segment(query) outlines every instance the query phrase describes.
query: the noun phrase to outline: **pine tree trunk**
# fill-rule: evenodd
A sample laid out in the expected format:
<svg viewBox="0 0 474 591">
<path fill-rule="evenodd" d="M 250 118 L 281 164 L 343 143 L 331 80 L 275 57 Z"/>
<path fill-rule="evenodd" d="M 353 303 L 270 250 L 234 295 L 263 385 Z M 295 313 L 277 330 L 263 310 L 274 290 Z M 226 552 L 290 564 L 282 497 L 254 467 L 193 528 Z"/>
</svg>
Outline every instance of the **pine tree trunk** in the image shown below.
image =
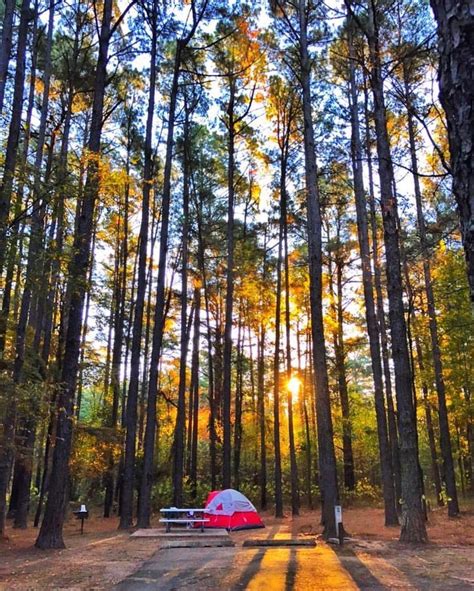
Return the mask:
<svg viewBox="0 0 474 591">
<path fill-rule="evenodd" d="M 25 72 L 25 62 L 28 31 L 28 25 L 31 15 L 29 0 L 22 0 L 21 12 L 17 43 L 17 53 L 12 112 L 6 150 L 2 182 L 0 188 L 0 277 L 3 270 L 8 229 L 8 218 L 12 193 L 20 134 Z M 3 426 L 2 444 L 0 450 L 0 537 L 4 536 L 6 513 L 7 509 L 6 498 L 14 451 L 14 439 L 16 415 L 16 408 L 15 393 L 12 389 L 7 398 Z"/>
<path fill-rule="evenodd" d="M 358 108 L 358 98 L 353 57 L 352 34 L 349 39 L 350 61 L 350 98 L 352 134 L 351 139 L 351 151 L 354 182 L 359 249 L 361 256 L 362 277 L 364 293 L 365 313 L 371 358 L 379 448 L 385 515 L 385 525 L 389 526 L 398 524 L 393 476 L 392 458 L 387 430 L 387 424 L 384 397 L 379 335 L 375 308 L 373 282 L 371 267 L 367 212 L 363 175 L 362 152 Z"/>
<path fill-rule="evenodd" d="M 2 181 L 0 187 L 0 277 L 2 274 L 4 265 L 8 230 L 8 220 L 17 158 L 21 127 L 21 121 L 25 75 L 26 52 L 28 33 L 28 27 L 32 14 L 30 7 L 30 0 L 22 0 L 18 32 L 16 66 L 12 104 L 12 110 L 4 162 Z M 2 529 L 1 520 L 2 510 L 0 507 L 0 533 Z M 0 482 L 0 498 L 2 485 Z"/>
<path fill-rule="evenodd" d="M 202 279 L 204 298 L 206 321 L 206 329 L 207 351 L 208 383 L 209 421 L 209 452 L 210 456 L 211 484 L 212 489 L 216 490 L 216 443 L 217 439 L 216 428 L 215 401 L 215 374 L 214 369 L 212 332 L 211 325 L 208 286 L 205 262 L 205 249 L 202 222 L 202 200 L 200 196 L 197 206 L 198 255 L 198 263 Z"/>
<path fill-rule="evenodd" d="M 339 497 L 330 400 L 324 331 L 322 300 L 322 253 L 321 218 L 314 135 L 311 107 L 312 103 L 310 85 L 311 64 L 308 52 L 307 42 L 306 0 L 299 0 L 299 30 L 300 74 L 303 97 L 304 139 L 308 237 L 310 289 L 311 324 L 313 347 L 313 358 L 315 377 L 319 451 L 320 482 L 325 536 L 329 538 L 337 536 L 334 510 L 334 506 L 339 504 Z"/>
<path fill-rule="evenodd" d="M 45 200 L 40 197 L 41 193 L 40 178 L 42 168 L 49 100 L 49 94 L 51 70 L 51 52 L 54 22 L 54 5 L 50 5 L 47 40 L 45 50 L 44 83 L 40 121 L 35 159 L 34 190 L 34 196 L 39 201 L 39 206 L 34 208 L 32 216 L 29 247 L 25 280 L 25 285 L 22 296 L 16 335 L 13 380 L 16 385 L 21 384 L 23 380 L 23 367 L 25 356 L 27 325 L 38 337 L 41 333 L 41 326 L 37 325 L 34 302 L 39 296 L 44 259 L 43 252 L 45 242 L 43 225 L 46 205 Z M 37 408 L 38 402 L 33 399 L 29 410 L 30 416 L 23 419 L 23 432 L 17 452 L 16 469 L 20 475 L 18 482 L 18 506 L 15 516 L 14 527 L 25 529 L 27 524 L 33 463 L 33 449 L 35 441 Z M 39 343 L 31 342 L 32 358 L 39 349 Z"/>
<path fill-rule="evenodd" d="M 281 223 L 279 227 L 278 244 L 278 255 L 276 271 L 277 275 L 276 294 L 275 321 L 275 338 L 273 368 L 273 408 L 274 438 L 274 460 L 275 464 L 274 471 L 275 503 L 275 516 L 279 518 L 283 517 L 282 467 L 281 456 L 280 425 L 280 339 L 281 313 L 281 303 L 282 281 L 281 275 L 283 240 L 283 229 Z"/>
<path fill-rule="evenodd" d="M 290 129 L 287 130 L 284 150 L 281 157 L 280 194 L 281 204 L 280 223 L 282 227 L 284 250 L 284 267 L 285 313 L 286 351 L 286 363 L 287 367 L 286 371 L 287 383 L 292 378 L 291 338 L 290 313 L 290 292 L 289 269 L 288 234 L 288 223 L 286 179 L 288 159 L 289 137 Z M 293 413 L 293 404 L 292 393 L 287 387 L 288 420 L 290 463 L 290 472 L 292 515 L 299 515 L 300 500 L 299 495 L 298 470 L 296 455 Z"/>
<path fill-rule="evenodd" d="M 31 123 L 35 98 L 36 80 L 37 54 L 38 20 L 36 17 L 35 19 L 32 32 L 32 39 L 31 43 L 32 51 L 32 56 L 29 76 L 30 80 L 24 129 L 21 154 L 18 170 L 18 184 L 16 190 L 16 197 L 14 207 L 14 221 L 10 236 L 8 241 L 9 245 L 7 266 L 3 292 L 2 309 L 0 316 L 0 356 L 4 352 L 8 317 L 10 309 L 11 295 L 15 265 L 17 262 L 17 243 L 19 239 L 20 215 L 24 202 L 25 183 L 27 175 L 26 172 L 31 135 Z M 35 12 L 37 8 L 37 1 L 35 4 Z M 21 266 L 18 265 L 18 272 Z M 15 288 L 18 290 L 18 283 Z"/>
<path fill-rule="evenodd" d="M 436 442 L 433 425 L 429 395 L 428 385 L 424 376 L 425 371 L 423 353 L 419 336 L 415 333 L 415 345 L 419 370 L 420 371 L 421 383 L 425 413 L 427 430 L 431 461 L 432 475 L 433 481 L 435 488 L 438 506 L 443 506 L 444 502 L 442 496 L 442 490 L 440 474 L 438 463 L 438 459 L 436 447 Z"/>
<path fill-rule="evenodd" d="M 443 470 L 448 498 L 448 516 L 453 517 L 459 514 L 459 510 L 456 486 L 456 482 L 446 401 L 446 392 L 443 374 L 442 360 L 438 334 L 438 327 L 432 281 L 430 258 L 430 250 L 427 238 L 420 183 L 418 173 L 418 162 L 416 152 L 417 148 L 415 139 L 416 131 L 412 113 L 411 96 L 406 65 L 404 63 L 404 86 L 406 103 L 410 153 L 413 176 L 417 216 L 417 224 L 422 254 L 424 279 L 429 321 L 429 327 L 436 388 L 438 399 L 438 412 L 440 432 L 440 444 L 443 461 Z"/>
<path fill-rule="evenodd" d="M 312 487 L 312 453 L 311 430 L 307 405 L 307 379 L 308 369 L 305 365 L 303 372 L 302 369 L 301 362 L 303 358 L 303 353 L 301 349 L 301 337 L 302 333 L 300 327 L 300 323 L 298 319 L 296 332 L 297 348 L 298 370 L 299 374 L 303 376 L 300 392 L 300 400 L 302 416 L 302 423 L 304 431 L 306 470 L 305 478 L 307 503 L 309 508 L 313 510 Z"/>
<path fill-rule="evenodd" d="M 200 335 L 201 289 L 197 284 L 194 289 L 194 320 L 193 341 L 191 371 L 191 384 L 190 393 L 193 404 L 191 409 L 192 415 L 191 445 L 190 458 L 190 468 L 189 473 L 191 484 L 191 490 L 192 498 L 195 499 L 197 495 L 197 472 L 198 450 L 198 432 L 199 410 L 199 396 L 200 392 L 199 383 L 199 357 Z"/>
<path fill-rule="evenodd" d="M 470 390 L 468 386 L 464 385 L 463 388 L 464 397 L 467 409 L 466 434 L 467 443 L 468 445 L 469 457 L 467 461 L 467 474 L 471 491 L 474 492 L 474 478 L 473 474 L 474 454 L 474 419 L 473 421 L 474 414 L 472 406 Z"/>
<path fill-rule="evenodd" d="M 335 351 L 336 367 L 338 378 L 338 386 L 341 403 L 343 426 L 343 446 L 344 468 L 344 481 L 345 487 L 349 490 L 354 490 L 356 482 L 354 468 L 354 461 L 352 443 L 352 430 L 346 368 L 346 353 L 344 340 L 343 315 L 343 262 L 336 256 L 336 313 L 337 335 Z"/>
<path fill-rule="evenodd" d="M 115 298 L 116 305 L 114 317 L 114 334 L 112 350 L 111 370 L 110 374 L 112 393 L 112 406 L 110 414 L 110 426 L 114 431 L 117 427 L 119 418 L 119 408 L 121 395 L 120 372 L 121 374 L 124 333 L 127 279 L 128 245 L 129 190 L 130 186 L 127 180 L 124 195 L 124 211 L 123 216 L 124 236 L 119 251 L 119 274 L 117 278 Z M 108 473 L 106 477 L 107 482 L 104 501 L 104 517 L 109 517 L 113 506 L 114 490 L 114 465 L 112 449 L 108 461 Z M 130 149 L 128 149 L 126 166 L 127 178 L 129 178 L 130 168 Z"/>
<path fill-rule="evenodd" d="M 243 431 L 242 426 L 243 382 L 243 343 L 244 339 L 243 334 L 243 312 L 241 303 L 239 313 L 239 321 L 237 341 L 236 360 L 236 392 L 235 396 L 234 429 L 233 462 L 233 487 L 238 490 L 240 487 L 240 471 L 241 447 Z"/>
<path fill-rule="evenodd" d="M 156 86 L 157 11 L 157 4 L 153 1 L 150 23 L 152 35 L 150 57 L 150 78 L 146 128 L 144 152 L 144 164 L 142 194 L 142 212 L 137 273 L 137 292 L 135 304 L 131 350 L 130 372 L 126 412 L 126 433 L 121 496 L 120 529 L 126 529 L 132 526 L 133 516 L 133 495 L 135 476 L 136 435 L 137 425 L 137 407 L 139 384 L 139 378 L 146 285 L 150 205 L 150 196 L 152 181 L 153 152 L 152 148 L 153 126 Z"/>
<path fill-rule="evenodd" d="M 266 442 L 265 400 L 265 359 L 266 337 L 266 329 L 262 320 L 258 328 L 257 359 L 257 416 L 259 437 L 260 465 L 258 480 L 260 489 L 260 508 L 265 511 L 267 507 L 267 465 Z M 262 275 L 261 279 L 264 286 L 267 280 L 267 243 L 268 239 L 267 232 L 267 225 L 264 229 L 263 248 Z M 262 312 L 266 303 L 262 299 L 259 303 Z"/>
<path fill-rule="evenodd" d="M 148 527 L 151 515 L 151 490 L 153 482 L 153 462 L 155 447 L 156 417 L 156 402 L 158 390 L 158 369 L 161 353 L 166 312 L 165 284 L 167 260 L 171 194 L 171 173 L 173 152 L 175 117 L 182 52 L 185 44 L 182 39 L 177 40 L 172 83 L 171 87 L 165 162 L 162 200 L 160 241 L 154 324 L 150 362 L 149 387 L 148 392 L 144 449 L 143 475 L 140 490 L 140 509 L 139 522 L 141 527 Z M 133 463 L 129 472 L 129 487 L 133 486 Z"/>
<path fill-rule="evenodd" d="M 15 0 L 5 0 L 3 21 L 2 26 L 2 31 L 0 43 L 0 115 L 3 111 L 5 89 L 12 45 L 13 28 L 13 24 L 15 8 Z"/>
<path fill-rule="evenodd" d="M 94 87 L 94 94 L 90 135 L 88 147 L 91 155 L 87 169 L 87 178 L 76 232 L 74 238 L 73 253 L 68 272 L 69 279 L 68 290 L 70 294 L 66 342 L 62 365 L 61 388 L 59 393 L 56 444 L 55 444 L 48 499 L 41 528 L 35 546 L 42 549 L 53 548 L 64 548 L 63 527 L 66 512 L 69 459 L 71 449 L 75 391 L 78 367 L 83 306 L 85 297 L 87 272 L 89 265 L 91 241 L 93 232 L 94 212 L 99 189 L 99 162 L 101 133 L 103 122 L 103 112 L 104 98 L 107 81 L 106 71 L 111 30 L 112 6 L 111 0 L 105 0 L 99 40 L 99 52 Z"/>
<path fill-rule="evenodd" d="M 266 335 L 264 326 L 260 324 L 259 331 L 258 353 L 257 370 L 257 408 L 259 431 L 260 457 L 259 483 L 260 491 L 260 506 L 261 510 L 266 510 L 267 506 L 267 495 L 266 444 L 265 411 L 265 351 Z"/>
<path fill-rule="evenodd" d="M 388 333 L 385 316 L 383 291 L 382 286 L 382 272 L 379 251 L 378 231 L 374 189 L 371 147 L 370 121 L 368 103 L 368 91 L 364 76 L 364 105 L 366 128 L 366 148 L 369 188 L 369 203 L 371 236 L 373 256 L 373 263 L 376 303 L 377 325 L 379 329 L 385 390 L 387 404 L 389 441 L 391 449 L 396 495 L 396 505 L 397 513 L 400 513 L 401 506 L 399 502 L 402 496 L 401 487 L 401 476 L 400 453 L 398 438 L 397 416 L 393 399 L 391 371 L 390 367 Z"/>
<path fill-rule="evenodd" d="M 173 452 L 173 506 L 181 507 L 183 503 L 184 448 L 185 423 L 186 415 L 185 403 L 187 363 L 189 335 L 187 324 L 188 312 L 188 259 L 189 231 L 189 185 L 190 181 L 189 160 L 189 109 L 185 98 L 185 116 L 183 135 L 183 200 L 182 205 L 183 211 L 181 281 L 181 320 L 180 353 L 180 361 L 177 411 L 174 435 Z"/>
<path fill-rule="evenodd" d="M 223 364 L 223 384 L 222 391 L 223 413 L 223 489 L 231 488 L 231 409 L 232 355 L 232 340 L 234 285 L 234 204 L 235 142 L 234 110 L 235 102 L 235 79 L 231 76 L 229 90 L 230 94 L 227 107 L 228 121 L 227 155 L 228 159 L 227 168 L 227 188 L 228 192 L 227 215 L 227 233 L 226 237 L 227 257 L 224 341 Z"/>
<path fill-rule="evenodd" d="M 412 378 L 407 340 L 407 331 L 404 310 L 397 204 L 393 189 L 393 174 L 387 126 L 378 32 L 378 16 L 371 5 L 369 17 L 369 30 L 368 34 L 371 72 L 371 83 L 374 100 L 374 113 L 380 184 L 380 188 L 386 259 L 387 288 L 389 304 L 389 313 L 399 421 L 400 443 L 400 455 L 402 471 L 402 524 L 400 540 L 407 542 L 427 542 L 427 536 L 422 501 L 423 490 L 418 463 L 416 417 L 412 394 Z"/>
<path fill-rule="evenodd" d="M 439 71 L 440 99 L 446 114 L 447 119 L 454 193 L 458 204 L 464 248 L 466 254 L 468 278 L 470 288 L 471 300 L 474 306 L 474 145 L 473 141 L 474 131 L 474 87 L 472 83 L 472 70 L 474 59 L 474 45 L 472 32 L 473 22 L 473 12 L 472 3 L 468 0 L 430 0 L 438 25 Z"/>
</svg>

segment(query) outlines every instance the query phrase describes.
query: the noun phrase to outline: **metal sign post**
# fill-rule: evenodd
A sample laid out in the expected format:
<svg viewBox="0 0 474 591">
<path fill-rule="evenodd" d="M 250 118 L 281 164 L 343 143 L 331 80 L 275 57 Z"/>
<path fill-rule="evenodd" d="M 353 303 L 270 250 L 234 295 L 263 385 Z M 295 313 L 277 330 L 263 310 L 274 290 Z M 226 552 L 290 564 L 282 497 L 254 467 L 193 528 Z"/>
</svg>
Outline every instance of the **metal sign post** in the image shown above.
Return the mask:
<svg viewBox="0 0 474 591">
<path fill-rule="evenodd" d="M 338 505 L 335 505 L 334 509 L 335 515 L 335 519 L 337 534 L 339 541 L 339 543 L 342 547 L 344 539 L 343 541 L 344 534 L 343 536 L 342 519 L 342 506 Z"/>
<path fill-rule="evenodd" d="M 76 517 L 78 519 L 81 521 L 81 535 L 83 535 L 84 527 L 84 520 L 88 518 L 88 512 L 87 508 L 85 504 L 81 504 L 80 509 L 73 512 L 73 513 Z"/>
</svg>

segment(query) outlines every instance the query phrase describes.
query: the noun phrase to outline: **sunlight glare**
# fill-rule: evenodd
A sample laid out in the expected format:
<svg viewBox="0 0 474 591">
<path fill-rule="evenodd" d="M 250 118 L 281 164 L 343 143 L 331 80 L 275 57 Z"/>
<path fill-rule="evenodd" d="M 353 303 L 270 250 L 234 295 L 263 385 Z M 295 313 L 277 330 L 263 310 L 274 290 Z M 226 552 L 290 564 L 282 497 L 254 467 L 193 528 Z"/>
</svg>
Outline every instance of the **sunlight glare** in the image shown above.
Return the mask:
<svg viewBox="0 0 474 591">
<path fill-rule="evenodd" d="M 288 382 L 287 387 L 290 392 L 292 396 L 293 401 L 296 401 L 298 398 L 298 394 L 301 386 L 301 382 L 300 379 L 295 376 L 292 376 Z"/>
</svg>

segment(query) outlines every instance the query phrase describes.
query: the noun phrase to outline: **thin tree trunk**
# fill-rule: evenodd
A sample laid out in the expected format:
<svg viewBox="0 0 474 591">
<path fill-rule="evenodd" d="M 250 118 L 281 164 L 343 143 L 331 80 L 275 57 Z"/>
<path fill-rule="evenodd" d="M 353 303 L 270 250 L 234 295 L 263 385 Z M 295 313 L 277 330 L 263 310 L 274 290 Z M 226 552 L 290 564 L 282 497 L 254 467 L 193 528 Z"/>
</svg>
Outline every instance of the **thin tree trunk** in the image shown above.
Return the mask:
<svg viewBox="0 0 474 591">
<path fill-rule="evenodd" d="M 234 117 L 235 95 L 235 79 L 231 76 L 229 89 L 230 95 L 227 107 L 228 119 L 227 158 L 227 189 L 228 193 L 227 212 L 227 229 L 226 240 L 227 256 L 224 341 L 223 364 L 223 384 L 222 391 L 223 413 L 223 489 L 231 488 L 231 416 L 232 346 L 233 306 L 234 280 L 234 195 L 235 189 L 234 184 L 235 162 L 235 128 Z"/>
<path fill-rule="evenodd" d="M 92 231 L 92 241 L 90 258 L 87 281 L 88 288 L 85 297 L 85 304 L 82 322 L 82 330 L 80 344 L 80 352 L 78 372 L 78 376 L 77 391 L 75 403 L 75 415 L 78 422 L 80 421 L 80 416 L 82 401 L 83 385 L 83 381 L 85 362 L 85 356 L 89 326 L 89 317 L 91 301 L 92 296 L 91 291 L 93 277 L 94 261 L 94 255 L 96 239 L 96 232 L 94 228 Z"/>
<path fill-rule="evenodd" d="M 183 136 L 183 204 L 182 249 L 181 288 L 181 339 L 179 380 L 178 391 L 178 401 L 173 448 L 173 500 L 174 506 L 180 507 L 183 503 L 184 443 L 186 411 L 185 407 L 186 377 L 189 334 L 187 329 L 188 279 L 188 258 L 189 230 L 189 184 L 190 180 L 189 167 L 189 109 L 185 98 L 185 116 Z"/>
<path fill-rule="evenodd" d="M 352 134 L 351 139 L 351 151 L 354 182 L 359 248 L 361 256 L 362 276 L 365 306 L 365 313 L 371 358 L 379 447 L 385 514 L 385 525 L 389 526 L 398 524 L 397 511 L 393 475 L 392 458 L 387 430 L 387 424 L 384 400 L 383 383 L 379 335 L 375 307 L 370 255 L 367 210 L 363 177 L 362 154 L 358 108 L 358 99 L 356 82 L 352 38 L 352 34 L 349 39 L 350 63 L 350 97 Z M 388 377 L 390 386 L 390 375 Z"/>
<path fill-rule="evenodd" d="M 209 422 L 209 450 L 210 454 L 211 486 L 214 491 L 216 487 L 216 444 L 217 440 L 216 427 L 215 388 L 215 379 L 214 364 L 212 352 L 213 349 L 208 287 L 207 277 L 205 265 L 205 249 L 202 224 L 202 199 L 200 199 L 196 206 L 198 238 L 198 263 L 201 274 L 203 286 L 205 308 L 206 320 L 206 326 L 208 379 Z"/>
<path fill-rule="evenodd" d="M 267 494 L 266 445 L 265 410 L 265 354 L 266 332 L 264 326 L 260 324 L 259 333 L 258 351 L 257 374 L 257 407 L 259 430 L 260 456 L 259 487 L 260 485 L 260 508 L 265 511 L 267 507 Z"/>
<path fill-rule="evenodd" d="M 291 339 L 290 312 L 290 292 L 289 269 L 288 234 L 288 222 L 286 180 L 288 156 L 289 130 L 288 128 L 284 151 L 281 158 L 280 193 L 281 205 L 280 222 L 284 246 L 284 267 L 285 313 L 286 351 L 286 375 L 288 384 L 292 376 Z M 292 393 L 287 386 L 288 422 L 289 437 L 291 493 L 292 515 L 299 515 L 299 510 L 300 500 L 299 495 L 298 472 L 295 444 L 293 413 L 293 404 Z"/>
<path fill-rule="evenodd" d="M 27 174 L 27 170 L 28 152 L 30 144 L 31 134 L 31 123 L 35 97 L 37 56 L 38 19 L 35 18 L 32 34 L 32 56 L 30 70 L 30 80 L 26 113 L 20 162 L 18 168 L 18 183 L 14 208 L 14 219 L 9 240 L 9 247 L 8 260 L 4 284 L 2 304 L 2 310 L 0 316 L 0 355 L 4 353 L 8 317 L 10 309 L 12 285 L 13 281 L 15 265 L 17 262 L 17 243 L 19 238 L 20 218 L 21 211 L 24 204 L 24 192 Z M 38 2 L 36 0 L 35 5 L 35 13 L 36 15 Z M 17 282 L 14 290 L 18 291 L 19 287 Z M 18 263 L 18 272 L 21 267 Z M 24 234 L 22 233 L 22 240 L 24 240 Z"/>
<path fill-rule="evenodd" d="M 281 272 L 283 241 L 283 231 L 282 224 L 279 225 L 278 246 L 278 255 L 276 271 L 277 275 L 276 294 L 275 321 L 275 338 L 273 368 L 273 401 L 274 443 L 274 460 L 275 464 L 274 471 L 275 503 L 275 516 L 279 518 L 283 517 L 282 469 L 281 464 L 280 420 L 280 337 L 281 315 L 281 299 L 282 283 Z"/>
<path fill-rule="evenodd" d="M 404 86 L 407 109 L 407 118 L 411 163 L 413 174 L 417 216 L 417 224 L 422 254 L 424 279 L 429 321 L 429 327 L 436 388 L 438 399 L 438 412 L 440 432 L 440 446 L 443 459 L 444 475 L 448 500 L 448 516 L 453 517 L 459 514 L 459 508 L 457 496 L 456 483 L 446 400 L 446 392 L 443 374 L 442 360 L 438 334 L 438 327 L 432 281 L 430 259 L 430 250 L 427 238 L 421 191 L 418 172 L 418 162 L 416 154 L 416 131 L 412 113 L 411 96 L 408 77 L 407 67 L 404 63 Z"/>
<path fill-rule="evenodd" d="M 429 399 L 429 392 L 425 377 L 424 378 L 425 371 L 423 353 L 420 341 L 418 334 L 415 334 L 415 345 L 421 381 L 423 397 L 423 402 L 425 410 L 426 423 L 431 460 L 432 476 L 435 487 L 438 507 L 444 505 L 442 494 L 442 490 L 437 451 L 431 411 L 431 405 Z"/>
<path fill-rule="evenodd" d="M 371 83 L 374 100 L 374 113 L 378 159 L 379 163 L 380 191 L 384 232 L 389 313 L 392 342 L 392 354 L 395 372 L 395 379 L 399 418 L 400 450 L 402 473 L 402 523 L 400 540 L 408 542 L 426 542 L 427 536 L 422 501 L 423 489 L 419 469 L 417 443 L 416 418 L 412 394 L 412 379 L 407 341 L 407 333 L 404 310 L 397 208 L 396 197 L 393 191 L 393 174 L 387 126 L 378 31 L 379 18 L 375 11 L 376 7 L 369 5 L 368 34 L 371 74 Z"/>
<path fill-rule="evenodd" d="M 267 465 L 266 442 L 265 400 L 265 359 L 266 337 L 266 328 L 262 319 L 258 327 L 257 377 L 257 406 L 259 437 L 260 453 L 260 467 L 259 476 L 260 498 L 260 506 L 262 510 L 266 510 L 267 506 Z M 267 226 L 265 226 L 263 244 L 262 279 L 262 284 L 266 286 L 267 278 Z M 260 301 L 260 310 L 262 314 L 266 304 L 262 298 Z"/>
<path fill-rule="evenodd" d="M 366 147 L 369 189 L 369 202 L 371 235 L 373 255 L 373 262 L 376 303 L 377 320 L 380 337 L 383 370 L 388 416 L 388 426 L 389 438 L 392 456 L 392 466 L 394 474 L 397 514 L 401 511 L 400 499 L 402 498 L 400 452 L 398 438 L 397 416 L 394 405 L 392 389 L 392 382 L 390 366 L 388 332 L 385 316 L 383 291 L 382 286 L 382 272 L 379 251 L 378 231 L 374 189 L 371 147 L 370 120 L 368 102 L 368 90 L 364 79 L 364 104 L 366 128 Z"/>
<path fill-rule="evenodd" d="M 157 13 L 157 4 L 154 0 L 152 5 L 150 23 L 152 33 L 150 59 L 150 79 L 144 153 L 144 165 L 142 195 L 142 214 L 140 230 L 140 238 L 138 258 L 137 290 L 132 338 L 130 372 L 126 413 L 126 431 L 125 450 L 121 496 L 121 511 L 119 529 L 125 529 L 131 527 L 133 519 L 133 495 L 135 476 L 136 435 L 137 425 L 137 407 L 144 310 L 146 291 L 147 259 L 149 227 L 150 203 L 150 194 L 152 183 L 152 171 L 153 157 L 152 144 L 156 86 Z M 144 527 L 143 521 L 139 515 L 140 527 Z"/>
<path fill-rule="evenodd" d="M 192 413 L 192 424 L 191 439 L 190 468 L 189 472 L 191 484 L 191 495 L 194 500 L 197 495 L 197 472 L 198 450 L 198 431 L 199 409 L 199 357 L 200 335 L 201 289 L 197 284 L 194 289 L 194 321 L 193 344 L 191 371 L 191 380 L 190 397 L 193 402 L 192 409 L 190 409 Z"/>
<path fill-rule="evenodd" d="M 233 471 L 233 487 L 238 490 L 240 487 L 240 473 L 241 447 L 243 431 L 242 427 L 243 383 L 243 343 L 244 339 L 243 334 L 243 317 L 242 304 L 240 304 L 236 356 L 236 390 L 235 399 L 234 422 Z"/>
<path fill-rule="evenodd" d="M 140 527 L 149 527 L 151 513 L 151 489 L 153 481 L 153 462 L 155 446 L 156 416 L 156 401 L 158 389 L 158 368 L 161 352 L 165 319 L 165 285 L 167 258 L 171 193 L 171 172 L 173 151 L 175 116 L 182 52 L 188 42 L 178 38 L 176 48 L 168 118 L 168 128 L 164 174 L 162 204 L 160 242 L 154 323 L 154 327 L 150 360 L 149 387 L 147 405 L 147 416 L 144 446 L 144 459 L 142 480 L 140 490 L 140 510 L 139 521 Z"/>
<path fill-rule="evenodd" d="M 343 425 L 343 446 L 344 468 L 344 481 L 345 487 L 349 490 L 354 490 L 356 482 L 354 467 L 354 460 L 352 444 L 352 427 L 351 423 L 349 395 L 347 383 L 346 362 L 346 353 L 344 339 L 343 296 L 343 262 L 337 255 L 336 260 L 336 324 L 335 355 L 336 367 L 338 378 L 338 388 L 340 396 Z M 388 441 L 386 441 L 387 448 L 388 450 Z"/>
<path fill-rule="evenodd" d="M 17 156 L 20 133 L 25 73 L 25 62 L 28 31 L 28 24 L 31 17 L 29 0 L 22 0 L 20 22 L 18 33 L 16 69 L 14 87 L 12 115 L 9 130 L 5 158 L 2 182 L 0 188 L 0 277 L 3 270 L 7 240 L 8 220 Z M 15 394 L 13 391 L 7 401 L 3 425 L 2 445 L 0 447 L 0 539 L 4 535 L 6 514 L 7 510 L 6 497 L 14 452 L 14 439 L 16 416 L 16 405 Z"/>
<path fill-rule="evenodd" d="M 307 379 L 308 369 L 306 365 L 305 366 L 303 372 L 302 386 L 300 391 L 302 416 L 302 423 L 304 431 L 306 470 L 305 478 L 306 488 L 306 495 L 308 507 L 312 510 L 313 508 L 312 489 L 312 454 L 311 431 L 307 406 Z M 303 354 L 301 348 L 301 336 L 300 323 L 298 319 L 296 332 L 297 346 L 298 370 L 300 376 L 302 371 L 301 364 L 302 356 Z"/>
</svg>

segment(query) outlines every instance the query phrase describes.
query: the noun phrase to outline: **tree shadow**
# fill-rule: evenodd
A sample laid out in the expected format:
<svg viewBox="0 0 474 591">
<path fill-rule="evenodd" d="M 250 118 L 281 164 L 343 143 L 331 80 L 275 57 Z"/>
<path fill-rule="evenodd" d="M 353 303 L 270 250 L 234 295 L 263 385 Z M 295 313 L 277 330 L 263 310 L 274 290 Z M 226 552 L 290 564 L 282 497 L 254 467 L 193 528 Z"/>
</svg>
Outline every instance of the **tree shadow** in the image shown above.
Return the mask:
<svg viewBox="0 0 474 591">
<path fill-rule="evenodd" d="M 250 561 L 246 568 L 238 580 L 233 585 L 231 590 L 236 591 L 243 589 L 246 589 L 249 584 L 258 572 L 267 549 L 263 547 L 264 548 L 259 548 L 254 556 Z M 279 524 L 274 524 L 268 533 L 267 539 L 272 539 L 279 529 Z"/>
<path fill-rule="evenodd" d="M 292 591 L 295 585 L 297 570 L 297 548 L 291 548 L 290 553 L 286 574 L 285 583 L 285 591 Z"/>
<path fill-rule="evenodd" d="M 352 549 L 346 547 L 344 548 L 335 548 L 335 553 L 342 566 L 350 575 L 359 588 L 364 590 L 369 589 L 373 591 L 389 591 L 389 587 L 385 585 L 376 577 L 373 574 Z"/>
</svg>

